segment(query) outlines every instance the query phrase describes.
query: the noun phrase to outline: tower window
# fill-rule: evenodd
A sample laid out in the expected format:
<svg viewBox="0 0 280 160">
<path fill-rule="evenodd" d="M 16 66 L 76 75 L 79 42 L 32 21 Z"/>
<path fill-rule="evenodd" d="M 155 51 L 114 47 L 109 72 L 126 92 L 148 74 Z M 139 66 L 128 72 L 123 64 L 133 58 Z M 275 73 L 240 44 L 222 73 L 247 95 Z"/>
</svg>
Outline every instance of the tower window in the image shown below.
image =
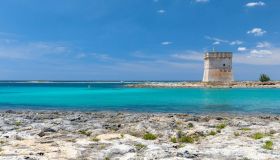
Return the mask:
<svg viewBox="0 0 280 160">
<path fill-rule="evenodd" d="M 225 66 L 225 64 L 222 65 Z"/>
</svg>

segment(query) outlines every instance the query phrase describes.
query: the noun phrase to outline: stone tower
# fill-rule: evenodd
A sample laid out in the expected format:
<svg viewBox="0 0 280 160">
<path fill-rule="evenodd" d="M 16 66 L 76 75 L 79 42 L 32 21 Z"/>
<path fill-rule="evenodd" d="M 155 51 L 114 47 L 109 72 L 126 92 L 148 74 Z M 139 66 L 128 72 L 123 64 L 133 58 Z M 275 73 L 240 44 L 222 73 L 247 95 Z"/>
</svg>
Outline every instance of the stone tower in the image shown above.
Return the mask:
<svg viewBox="0 0 280 160">
<path fill-rule="evenodd" d="M 204 58 L 204 71 L 203 82 L 229 82 L 233 81 L 232 68 L 232 53 L 230 52 L 206 52 Z"/>
</svg>

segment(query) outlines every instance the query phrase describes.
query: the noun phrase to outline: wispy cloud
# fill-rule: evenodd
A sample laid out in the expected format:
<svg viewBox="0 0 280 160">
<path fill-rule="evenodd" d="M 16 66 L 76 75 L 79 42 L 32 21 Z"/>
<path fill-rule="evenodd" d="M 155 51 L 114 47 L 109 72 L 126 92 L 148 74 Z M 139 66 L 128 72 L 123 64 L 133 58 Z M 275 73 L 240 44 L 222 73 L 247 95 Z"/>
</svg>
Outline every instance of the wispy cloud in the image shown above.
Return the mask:
<svg viewBox="0 0 280 160">
<path fill-rule="evenodd" d="M 245 47 L 238 47 L 238 49 L 237 50 L 241 52 L 246 51 L 248 49 Z"/>
<path fill-rule="evenodd" d="M 245 5 L 247 7 L 251 7 L 249 8 L 260 6 L 265 6 L 266 4 L 264 2 L 260 1 L 256 2 L 250 2 Z"/>
<path fill-rule="evenodd" d="M 213 41 L 212 45 L 213 44 L 214 45 L 218 45 L 222 43 L 230 45 L 239 45 L 243 44 L 243 42 L 239 40 L 236 40 L 232 41 L 219 38 L 207 36 L 205 36 L 205 38 L 211 41 Z"/>
<path fill-rule="evenodd" d="M 200 3 L 206 3 L 210 1 L 211 0 L 195 0 L 195 2 Z"/>
<path fill-rule="evenodd" d="M 163 41 L 162 43 L 161 41 L 161 45 L 170 45 L 174 43 L 170 41 Z"/>
<path fill-rule="evenodd" d="M 186 51 L 184 51 L 179 53 L 171 54 L 170 57 L 175 58 L 181 60 L 187 60 L 202 61 L 203 59 L 204 52 L 203 54 L 203 52 L 188 50 Z"/>
<path fill-rule="evenodd" d="M 259 48 L 267 48 L 271 47 L 271 44 L 269 42 L 263 41 L 265 42 L 258 42 L 256 47 Z"/>
<path fill-rule="evenodd" d="M 10 40 L 12 41 L 5 41 L 1 43 L 0 44 L 0 58 L 19 59 L 33 59 L 44 56 L 50 55 L 67 54 L 68 54 L 70 50 L 69 49 L 67 45 L 67 44 L 60 42 L 40 42 L 42 41 L 36 42 L 22 42 L 14 40 Z"/>
<path fill-rule="evenodd" d="M 236 40 L 229 43 L 231 45 L 239 45 L 243 44 L 243 42 L 239 40 Z"/>
<path fill-rule="evenodd" d="M 247 30 L 247 34 L 251 34 L 255 36 L 262 36 L 266 33 L 268 32 L 266 31 L 261 28 L 254 28 L 252 29 L 248 31 Z"/>
</svg>

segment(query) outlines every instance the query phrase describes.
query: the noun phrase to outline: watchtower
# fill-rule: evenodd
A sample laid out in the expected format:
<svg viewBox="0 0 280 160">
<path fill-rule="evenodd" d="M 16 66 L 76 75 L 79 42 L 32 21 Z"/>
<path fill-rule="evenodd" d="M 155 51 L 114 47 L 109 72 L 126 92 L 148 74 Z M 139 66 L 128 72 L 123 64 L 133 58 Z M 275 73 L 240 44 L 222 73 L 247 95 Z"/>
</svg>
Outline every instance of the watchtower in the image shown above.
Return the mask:
<svg viewBox="0 0 280 160">
<path fill-rule="evenodd" d="M 232 52 L 206 52 L 204 58 L 204 71 L 203 82 L 229 82 L 233 81 L 232 68 Z"/>
</svg>

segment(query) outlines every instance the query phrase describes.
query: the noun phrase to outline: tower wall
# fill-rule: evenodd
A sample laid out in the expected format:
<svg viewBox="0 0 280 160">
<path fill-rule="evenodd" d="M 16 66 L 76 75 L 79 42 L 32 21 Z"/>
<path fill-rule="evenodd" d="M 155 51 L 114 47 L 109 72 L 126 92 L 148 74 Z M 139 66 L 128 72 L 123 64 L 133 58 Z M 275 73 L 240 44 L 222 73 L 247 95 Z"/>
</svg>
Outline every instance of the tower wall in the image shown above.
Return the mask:
<svg viewBox="0 0 280 160">
<path fill-rule="evenodd" d="M 232 53 L 230 52 L 207 52 L 204 57 L 204 71 L 203 82 L 229 82 L 233 81 L 232 70 Z"/>
</svg>

